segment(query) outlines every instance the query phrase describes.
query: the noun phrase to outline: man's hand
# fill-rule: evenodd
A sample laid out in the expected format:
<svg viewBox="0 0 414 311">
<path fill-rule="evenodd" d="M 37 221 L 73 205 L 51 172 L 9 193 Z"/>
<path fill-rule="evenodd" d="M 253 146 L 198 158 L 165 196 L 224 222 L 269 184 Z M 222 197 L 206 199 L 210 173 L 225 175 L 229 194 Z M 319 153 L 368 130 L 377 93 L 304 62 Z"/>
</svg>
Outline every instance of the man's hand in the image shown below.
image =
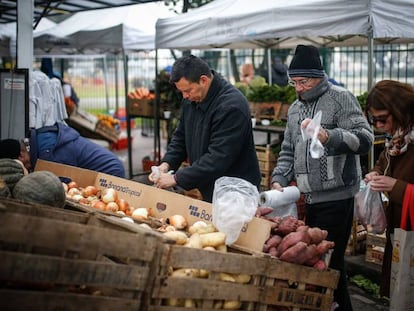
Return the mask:
<svg viewBox="0 0 414 311">
<path fill-rule="evenodd" d="M 324 144 L 328 141 L 329 137 L 329 133 L 324 128 L 320 127 L 317 137 L 319 141 L 323 144 Z M 301 124 L 301 128 L 304 129 L 307 127 L 312 120 L 309 118 L 307 118 L 303 120 Z"/>
<path fill-rule="evenodd" d="M 176 182 L 173 174 L 165 173 L 161 173 L 159 178 L 155 181 L 155 185 L 159 188 L 166 189 L 164 188 L 169 188 L 174 186 L 177 184 Z"/>
<path fill-rule="evenodd" d="M 158 175 L 162 173 L 167 173 L 169 169 L 169 164 L 165 162 L 163 162 L 153 170 L 152 169 L 152 173 L 149 174 L 148 178 L 151 182 L 155 183 L 159 177 Z"/>
<path fill-rule="evenodd" d="M 283 187 L 277 182 L 273 182 L 272 185 L 272 189 L 277 190 L 283 192 Z"/>
</svg>

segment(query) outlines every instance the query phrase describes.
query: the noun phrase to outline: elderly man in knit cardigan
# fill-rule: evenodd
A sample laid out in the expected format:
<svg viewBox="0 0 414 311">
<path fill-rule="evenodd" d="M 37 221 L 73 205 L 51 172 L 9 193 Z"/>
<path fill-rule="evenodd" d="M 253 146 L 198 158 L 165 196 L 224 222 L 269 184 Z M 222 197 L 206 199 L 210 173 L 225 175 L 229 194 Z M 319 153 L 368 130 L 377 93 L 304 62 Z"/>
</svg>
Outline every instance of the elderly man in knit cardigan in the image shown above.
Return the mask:
<svg viewBox="0 0 414 311">
<path fill-rule="evenodd" d="M 348 293 L 344 260 L 345 252 L 353 221 L 354 195 L 358 192 L 361 178 L 360 155 L 368 153 L 374 140 L 373 132 L 368 123 L 355 96 L 345 89 L 330 83 L 324 71 L 318 50 L 313 46 L 298 45 L 288 70 L 289 84 L 296 88 L 297 98 L 291 105 L 288 112 L 288 120 L 278 160 L 272 174 L 272 188 L 282 191 L 293 179 L 297 182 L 298 187 L 305 197 L 305 220 L 307 225 L 324 229 L 328 231 L 328 239 L 336 244 L 330 260 L 330 267 L 341 272 L 338 287 L 334 294 L 334 300 L 339 306 L 337 310 L 352 310 L 352 305 Z M 303 140 L 301 130 L 306 128 L 319 111 L 322 112 L 321 123 L 317 135 L 322 151 L 320 157 L 311 156 L 310 149 L 312 140 Z"/>
</svg>

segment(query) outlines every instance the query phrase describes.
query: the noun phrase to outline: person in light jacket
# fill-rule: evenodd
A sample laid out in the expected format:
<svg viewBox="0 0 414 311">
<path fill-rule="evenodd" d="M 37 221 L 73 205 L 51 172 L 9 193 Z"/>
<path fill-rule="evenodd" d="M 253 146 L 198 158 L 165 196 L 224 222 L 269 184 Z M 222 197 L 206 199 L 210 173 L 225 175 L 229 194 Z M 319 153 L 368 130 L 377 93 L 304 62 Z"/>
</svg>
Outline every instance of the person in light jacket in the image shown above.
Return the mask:
<svg viewBox="0 0 414 311">
<path fill-rule="evenodd" d="M 341 275 L 337 289 L 334 294 L 334 301 L 339 304 L 339 308 L 334 310 L 353 310 L 348 292 L 344 257 L 353 222 L 354 196 L 359 190 L 361 178 L 360 155 L 368 153 L 374 140 L 373 132 L 369 125 L 355 96 L 345 89 L 331 84 L 322 66 L 318 50 L 313 46 L 298 45 L 288 70 L 289 78 L 289 84 L 296 88 L 297 98 L 291 105 L 288 111 L 287 124 L 277 163 L 272 174 L 272 188 L 282 191 L 291 181 L 296 180 L 298 187 L 305 197 L 305 222 L 311 227 L 318 227 L 328 231 L 327 240 L 333 241 L 335 245 L 330 262 L 330 267 L 340 271 Z M 314 158 L 310 155 L 311 140 L 303 140 L 301 130 L 307 127 L 318 111 L 322 112 L 321 124 L 317 137 L 323 148 L 322 157 Z"/>
</svg>

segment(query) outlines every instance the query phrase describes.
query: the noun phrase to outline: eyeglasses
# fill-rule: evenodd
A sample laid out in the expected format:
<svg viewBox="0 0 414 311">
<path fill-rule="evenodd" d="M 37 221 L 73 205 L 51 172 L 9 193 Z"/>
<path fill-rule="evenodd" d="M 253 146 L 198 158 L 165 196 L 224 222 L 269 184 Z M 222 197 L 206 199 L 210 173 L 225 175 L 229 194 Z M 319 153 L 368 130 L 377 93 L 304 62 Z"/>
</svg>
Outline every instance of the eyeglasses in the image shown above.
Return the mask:
<svg viewBox="0 0 414 311">
<path fill-rule="evenodd" d="M 298 81 L 290 80 L 288 82 L 289 85 L 293 87 L 301 86 L 304 87 L 302 86 L 307 86 L 308 84 L 312 79 L 310 78 L 306 79 L 303 79 Z"/>
<path fill-rule="evenodd" d="M 377 123 L 385 124 L 386 123 L 388 118 L 391 115 L 389 114 L 382 115 L 376 116 L 372 116 L 371 114 L 367 114 L 367 117 L 368 121 L 371 125 L 375 125 Z"/>
</svg>

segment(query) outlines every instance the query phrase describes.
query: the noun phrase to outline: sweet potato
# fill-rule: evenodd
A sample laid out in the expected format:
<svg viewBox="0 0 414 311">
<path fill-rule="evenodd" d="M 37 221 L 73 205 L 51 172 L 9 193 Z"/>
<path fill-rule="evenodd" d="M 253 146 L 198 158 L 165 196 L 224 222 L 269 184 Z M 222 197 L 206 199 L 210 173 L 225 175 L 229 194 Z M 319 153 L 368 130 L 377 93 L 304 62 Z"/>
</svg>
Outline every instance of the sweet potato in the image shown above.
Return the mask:
<svg viewBox="0 0 414 311">
<path fill-rule="evenodd" d="M 265 244 L 268 247 L 266 248 L 277 247 L 279 245 L 282 240 L 282 237 L 281 237 L 277 235 L 274 235 L 268 239 Z"/>
<path fill-rule="evenodd" d="M 319 244 L 322 240 L 326 239 L 327 235 L 328 235 L 328 231 L 320 229 L 320 228 L 317 227 L 313 227 L 308 229 L 308 232 L 311 238 L 311 243 L 314 244 Z"/>
<path fill-rule="evenodd" d="M 279 254 L 276 247 L 273 247 L 269 248 L 267 253 L 271 256 L 274 257 L 279 257 Z"/>
<path fill-rule="evenodd" d="M 308 244 L 305 254 L 305 259 L 303 263 L 304 264 L 308 266 L 313 266 L 320 258 L 321 257 L 317 250 L 317 246 L 314 244 L 310 244 L 309 246 Z"/>
<path fill-rule="evenodd" d="M 279 257 L 280 260 L 292 263 L 300 264 L 304 262 L 304 256 L 306 252 L 307 246 L 308 245 L 304 242 L 300 241 L 294 245 L 283 252 Z"/>
<path fill-rule="evenodd" d="M 317 250 L 320 256 L 321 256 L 327 253 L 329 249 L 334 248 L 335 244 L 335 243 L 331 241 L 323 240 L 317 246 Z"/>
<path fill-rule="evenodd" d="M 284 236 L 292 232 L 296 231 L 296 230 L 298 226 L 298 221 L 295 217 L 291 216 L 286 216 L 284 217 L 283 217 L 279 224 L 279 226 L 275 229 L 275 233 L 279 235 Z"/>
<path fill-rule="evenodd" d="M 307 231 L 296 231 L 290 233 L 283 238 L 279 245 L 278 244 L 277 250 L 279 254 L 283 254 L 286 250 L 299 242 L 303 242 L 307 245 L 308 245 L 310 241 L 310 237 Z"/>
<path fill-rule="evenodd" d="M 317 261 L 313 266 L 315 268 L 319 270 L 326 270 L 327 268 L 326 264 L 324 260 L 321 259 Z"/>
</svg>

